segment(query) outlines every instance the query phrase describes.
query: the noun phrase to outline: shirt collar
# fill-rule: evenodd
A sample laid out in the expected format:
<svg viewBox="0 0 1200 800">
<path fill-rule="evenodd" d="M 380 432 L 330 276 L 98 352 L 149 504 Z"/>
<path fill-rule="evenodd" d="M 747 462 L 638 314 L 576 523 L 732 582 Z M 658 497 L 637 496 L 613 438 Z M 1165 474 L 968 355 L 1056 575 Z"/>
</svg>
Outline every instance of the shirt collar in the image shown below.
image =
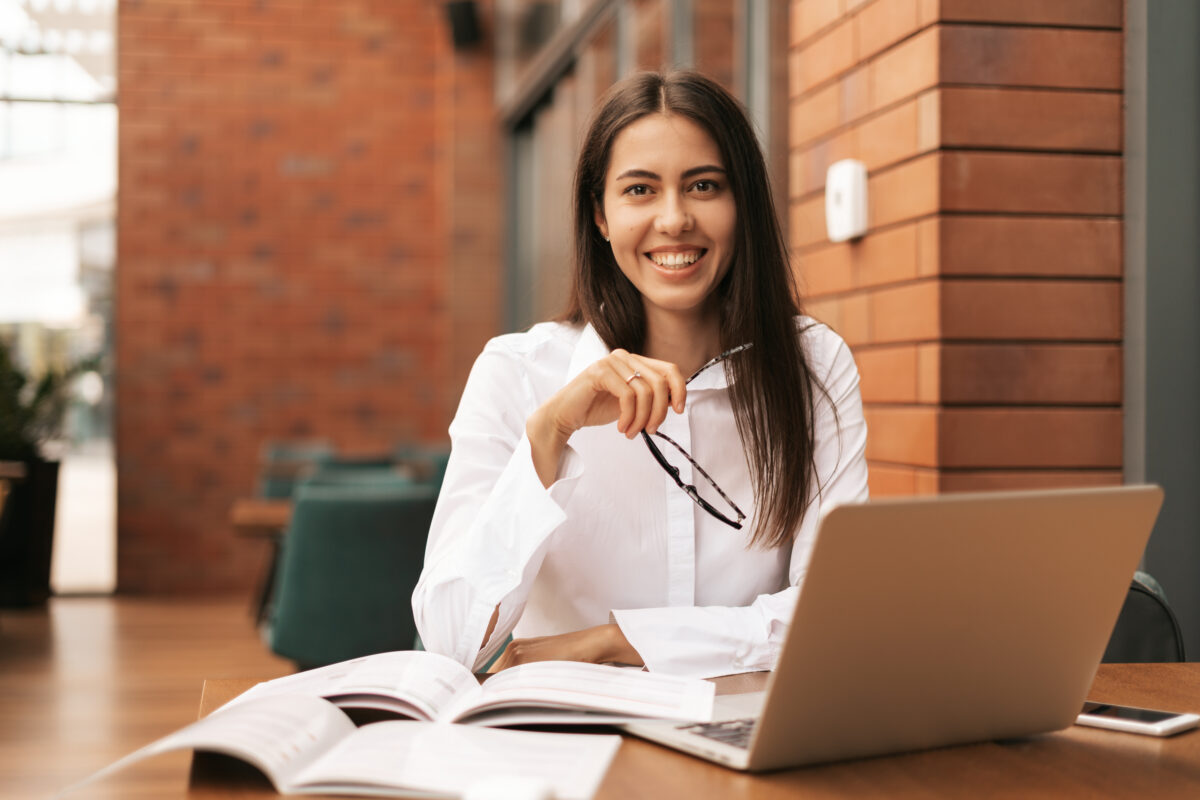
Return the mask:
<svg viewBox="0 0 1200 800">
<path fill-rule="evenodd" d="M 606 356 L 611 352 L 592 325 L 588 323 L 584 327 L 572 353 L 565 380 L 568 382 L 576 377 L 591 364 Z M 688 391 L 729 388 L 724 363 L 707 368 L 688 385 Z"/>
<path fill-rule="evenodd" d="M 572 380 L 591 364 L 606 356 L 611 352 L 592 325 L 588 322 L 583 329 L 577 341 L 570 360 L 566 377 L 567 382 Z"/>
</svg>

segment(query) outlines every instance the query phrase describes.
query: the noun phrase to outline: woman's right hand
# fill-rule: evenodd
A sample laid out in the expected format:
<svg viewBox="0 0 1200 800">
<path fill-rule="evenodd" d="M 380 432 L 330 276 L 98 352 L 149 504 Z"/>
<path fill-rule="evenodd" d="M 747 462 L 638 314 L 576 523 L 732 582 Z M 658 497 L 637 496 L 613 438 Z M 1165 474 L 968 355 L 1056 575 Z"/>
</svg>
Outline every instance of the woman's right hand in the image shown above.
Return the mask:
<svg viewBox="0 0 1200 800">
<path fill-rule="evenodd" d="M 527 433 L 530 440 L 536 469 L 544 485 L 548 486 L 556 479 L 559 459 L 571 435 L 580 428 L 617 422 L 617 430 L 631 439 L 642 431 L 654 433 L 665 419 L 669 408 L 682 414 L 686 396 L 685 380 L 676 365 L 617 349 L 589 366 L 536 410 L 527 421 Z"/>
</svg>

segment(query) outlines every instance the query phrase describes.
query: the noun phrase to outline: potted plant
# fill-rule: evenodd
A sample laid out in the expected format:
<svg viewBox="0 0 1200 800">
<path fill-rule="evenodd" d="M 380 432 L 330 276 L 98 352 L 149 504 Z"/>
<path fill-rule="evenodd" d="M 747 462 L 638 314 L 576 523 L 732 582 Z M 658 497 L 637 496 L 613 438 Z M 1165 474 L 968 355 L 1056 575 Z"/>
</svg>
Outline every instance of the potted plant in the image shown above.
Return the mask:
<svg viewBox="0 0 1200 800">
<path fill-rule="evenodd" d="M 82 363 L 64 371 L 49 371 L 35 382 L 15 363 L 7 346 L 0 341 L 0 458 L 1 474 L 9 476 L 10 489 L 0 517 L 0 607 L 26 607 L 44 604 L 50 594 L 49 582 L 58 480 L 59 461 L 44 458 L 43 445 L 60 434 L 71 380 L 89 365 Z"/>
</svg>

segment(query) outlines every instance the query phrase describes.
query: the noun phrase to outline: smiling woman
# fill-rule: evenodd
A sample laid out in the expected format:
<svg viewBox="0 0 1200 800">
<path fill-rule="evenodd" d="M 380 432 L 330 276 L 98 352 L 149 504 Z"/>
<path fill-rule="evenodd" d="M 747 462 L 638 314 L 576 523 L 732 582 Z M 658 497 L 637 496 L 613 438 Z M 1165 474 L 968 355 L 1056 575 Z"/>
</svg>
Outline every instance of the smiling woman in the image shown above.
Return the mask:
<svg viewBox="0 0 1200 800">
<path fill-rule="evenodd" d="M 602 202 L 596 204 L 595 223 L 612 247 L 614 257 L 622 273 L 641 294 L 647 315 L 647 328 L 652 334 L 673 325 L 660 314 L 676 318 L 674 324 L 715 331 L 718 312 L 714 290 L 731 266 L 733 237 L 737 214 L 718 147 L 703 129 L 683 116 L 655 114 L 643 118 L 625 128 L 615 139 Z"/>
<path fill-rule="evenodd" d="M 742 107 L 718 84 L 694 72 L 639 74 L 614 86 L 600 102 L 583 141 L 575 176 L 573 284 L 568 309 L 561 319 L 492 340 L 474 366 L 450 432 L 453 449 L 430 534 L 423 574 L 412 602 L 425 646 L 476 668 L 488 662 L 513 635 L 495 668 L 546 658 L 643 664 L 651 669 L 703 677 L 772 667 L 802 580 L 822 507 L 866 498 L 865 435 L 856 367 L 843 341 L 829 329 L 802 315 L 756 137 Z"/>
</svg>

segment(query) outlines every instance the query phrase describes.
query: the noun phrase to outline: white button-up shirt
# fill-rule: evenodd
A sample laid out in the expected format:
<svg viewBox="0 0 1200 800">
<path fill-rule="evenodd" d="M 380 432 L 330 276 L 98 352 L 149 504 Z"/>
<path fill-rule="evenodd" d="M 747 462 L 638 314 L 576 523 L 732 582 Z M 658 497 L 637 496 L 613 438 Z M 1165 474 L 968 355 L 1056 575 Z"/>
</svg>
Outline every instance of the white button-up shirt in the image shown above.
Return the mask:
<svg viewBox="0 0 1200 800">
<path fill-rule="evenodd" d="M 583 428 L 571 437 L 554 484 L 545 489 L 535 471 L 525 430 L 527 418 L 562 386 L 609 351 L 592 327 L 549 322 L 490 341 L 473 367 L 451 430 L 452 451 L 428 540 L 424 569 L 413 598 L 414 615 L 424 646 L 477 670 L 495 654 L 511 631 L 518 638 L 558 634 L 615 621 L 649 669 L 699 678 L 773 667 L 807 566 L 820 515 L 836 504 L 867 499 L 866 435 L 856 366 L 845 342 L 827 327 L 803 317 L 797 322 L 813 374 L 822 382 L 830 399 L 818 392 L 815 423 L 817 489 L 792 544 L 776 548 L 747 547 L 757 517 L 750 476 L 728 395 L 725 369 L 715 365 L 689 383 L 684 413 L 670 412 L 660 429 L 686 449 L 748 516 L 742 531 L 732 529 L 697 506 L 658 465 L 639 436 L 629 441 L 611 425 Z M 658 440 L 663 454 L 719 509 L 724 505 L 674 448 Z M 497 627 L 484 648 L 479 649 L 496 606 L 500 609 Z"/>
</svg>

